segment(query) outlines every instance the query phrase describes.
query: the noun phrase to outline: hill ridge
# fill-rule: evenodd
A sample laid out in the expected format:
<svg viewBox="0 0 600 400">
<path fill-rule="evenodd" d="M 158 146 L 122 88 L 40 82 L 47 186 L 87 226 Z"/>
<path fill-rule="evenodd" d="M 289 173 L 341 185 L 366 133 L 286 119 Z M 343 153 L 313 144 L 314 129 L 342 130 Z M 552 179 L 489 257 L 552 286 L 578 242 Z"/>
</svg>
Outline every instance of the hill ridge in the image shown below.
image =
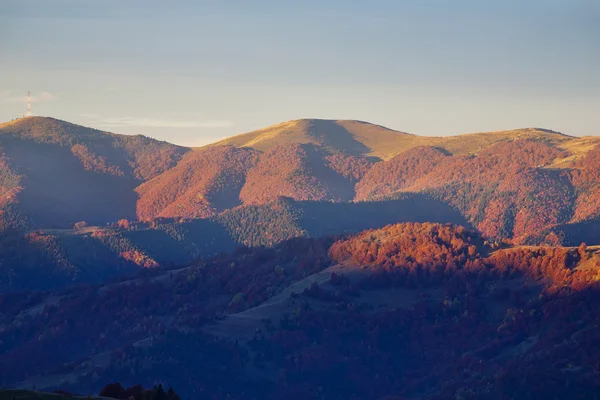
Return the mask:
<svg viewBox="0 0 600 400">
<path fill-rule="evenodd" d="M 435 141 L 444 142 L 459 138 L 480 135 L 497 136 L 495 135 L 524 134 L 530 133 L 555 136 L 566 139 L 582 139 L 594 136 L 580 137 L 569 135 L 559 131 L 541 127 L 528 127 L 490 131 L 483 131 L 460 133 L 449 135 L 421 135 L 398 130 L 382 125 L 363 120 L 354 119 L 316 118 L 300 118 L 280 122 L 261 128 L 227 137 L 206 145 L 194 148 L 198 149 L 222 145 L 232 145 L 236 147 L 261 147 L 256 145 L 285 132 L 273 131 L 277 129 L 290 129 L 295 128 L 308 129 L 320 124 L 338 125 L 352 133 L 349 128 L 355 128 L 360 126 L 381 131 L 376 133 L 385 132 L 403 138 L 420 141 Z M 9 121 L 0 122 L 0 134 L 11 133 L 10 127 L 17 127 L 43 121 L 72 127 L 81 128 L 108 136 L 125 137 L 140 137 L 150 139 L 157 142 L 171 144 L 181 148 L 190 148 L 190 147 L 140 134 L 126 134 L 116 133 L 99 129 L 57 118 L 46 116 L 34 116 L 17 118 Z M 307 135 L 316 137 L 316 131 L 308 131 Z M 305 144 L 311 143 L 300 141 L 296 143 Z M 420 143 L 410 148 L 420 145 L 429 145 Z M 317 130 L 323 130 L 322 126 Z M 272 147 L 271 143 L 267 147 Z"/>
<path fill-rule="evenodd" d="M 22 117 L 4 122 L 0 122 L 0 135 L 14 133 L 10 128 L 13 127 L 21 127 L 38 123 L 51 123 L 59 126 L 61 125 L 81 129 L 110 137 L 131 137 L 133 138 L 138 137 L 154 141 L 160 143 L 164 143 L 179 147 L 180 148 L 188 148 L 188 147 L 149 136 L 141 134 L 125 134 L 112 132 L 69 121 L 47 116 L 32 116 L 30 117 Z"/>
<path fill-rule="evenodd" d="M 273 147 L 288 143 L 303 144 L 312 144 L 333 153 L 341 152 L 351 156 L 369 157 L 375 160 L 388 160 L 399 154 L 416 147 L 423 146 L 437 147 L 453 154 L 474 154 L 500 141 L 522 139 L 543 140 L 557 144 L 578 138 L 548 129 L 532 127 L 486 132 L 477 132 L 443 136 L 423 136 L 392 129 L 385 126 L 359 120 L 349 120 L 306 118 L 287 121 L 220 140 L 203 147 L 211 147 L 223 145 L 252 148 L 263 152 Z"/>
</svg>

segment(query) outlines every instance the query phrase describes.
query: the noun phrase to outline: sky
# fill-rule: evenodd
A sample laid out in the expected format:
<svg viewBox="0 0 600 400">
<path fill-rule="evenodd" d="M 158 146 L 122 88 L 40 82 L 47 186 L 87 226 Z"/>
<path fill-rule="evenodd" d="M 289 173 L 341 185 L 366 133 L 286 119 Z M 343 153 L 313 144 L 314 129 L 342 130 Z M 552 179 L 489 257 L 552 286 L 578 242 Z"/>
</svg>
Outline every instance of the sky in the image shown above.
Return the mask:
<svg viewBox="0 0 600 400">
<path fill-rule="evenodd" d="M 538 126 L 572 135 L 600 135 L 600 0 L 362 0 L 230 0 L 226 1 L 182 0 L 0 0 L 0 122 L 13 119 L 26 111 L 26 92 L 31 89 L 34 113 L 118 133 L 142 134 L 183 145 L 198 146 L 230 136 L 297 118 L 358 119 L 417 134 L 437 136 Z"/>
</svg>

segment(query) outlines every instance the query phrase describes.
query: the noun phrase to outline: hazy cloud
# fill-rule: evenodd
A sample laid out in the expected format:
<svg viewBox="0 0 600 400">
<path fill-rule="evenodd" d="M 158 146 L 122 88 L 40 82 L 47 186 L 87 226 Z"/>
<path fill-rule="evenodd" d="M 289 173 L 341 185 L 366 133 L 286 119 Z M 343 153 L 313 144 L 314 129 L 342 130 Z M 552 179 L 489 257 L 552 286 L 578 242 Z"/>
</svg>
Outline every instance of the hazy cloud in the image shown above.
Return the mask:
<svg viewBox="0 0 600 400">
<path fill-rule="evenodd" d="M 199 129 L 212 128 L 227 128 L 233 126 L 233 122 L 222 120 L 207 120 L 183 118 L 156 118 L 134 117 L 102 117 L 96 114 L 85 113 L 79 115 L 87 120 L 91 125 L 104 128 L 140 127 L 163 128 L 195 128 Z"/>
<path fill-rule="evenodd" d="M 5 90 L 0 92 L 0 101 L 7 103 L 27 103 L 27 94 L 23 95 L 14 91 L 9 91 Z M 57 97 L 55 95 L 49 92 L 39 92 L 41 93 L 36 93 L 31 96 L 31 103 L 37 103 L 51 101 Z"/>
<path fill-rule="evenodd" d="M 41 92 L 39 95 L 35 95 L 31 96 L 31 101 L 34 102 L 40 102 L 51 101 L 55 99 L 55 95 L 49 92 Z M 28 99 L 25 97 L 24 102 Z"/>
</svg>

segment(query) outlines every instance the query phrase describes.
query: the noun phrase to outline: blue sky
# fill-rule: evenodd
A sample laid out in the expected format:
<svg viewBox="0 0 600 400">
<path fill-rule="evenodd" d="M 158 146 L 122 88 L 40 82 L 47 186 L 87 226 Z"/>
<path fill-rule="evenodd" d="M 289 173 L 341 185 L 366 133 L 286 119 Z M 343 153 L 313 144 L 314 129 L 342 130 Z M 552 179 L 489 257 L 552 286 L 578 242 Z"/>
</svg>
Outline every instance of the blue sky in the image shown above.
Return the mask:
<svg viewBox="0 0 600 400">
<path fill-rule="evenodd" d="M 600 0 L 529 0 L 525 1 L 439 0 L 302 1 L 270 0 L 191 1 L 119 0 L 1 0 L 0 5 L 0 120 L 10 120 L 25 111 L 24 94 L 30 89 L 34 97 L 33 112 L 119 133 L 139 133 L 186 145 L 200 145 L 238 133 L 297 118 L 363 119 L 403 131 L 426 135 L 443 135 L 534 126 L 558 130 L 571 135 L 598 135 L 600 123 Z"/>
</svg>

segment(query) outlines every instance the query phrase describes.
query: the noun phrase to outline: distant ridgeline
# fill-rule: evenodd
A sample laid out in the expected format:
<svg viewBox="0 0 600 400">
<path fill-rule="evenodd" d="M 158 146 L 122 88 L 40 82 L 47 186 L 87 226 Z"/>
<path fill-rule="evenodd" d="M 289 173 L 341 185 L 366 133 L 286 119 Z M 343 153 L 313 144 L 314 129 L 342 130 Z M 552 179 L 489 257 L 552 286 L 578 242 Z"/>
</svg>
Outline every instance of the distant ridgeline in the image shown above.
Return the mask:
<svg viewBox="0 0 600 400">
<path fill-rule="evenodd" d="M 81 282 L 99 282 L 143 269 L 187 264 L 195 258 L 233 250 L 239 246 L 270 246 L 291 238 L 342 234 L 404 221 L 451 222 L 474 228 L 489 242 L 522 245 L 540 244 L 574 246 L 600 243 L 600 138 L 577 138 L 538 128 L 443 137 L 421 137 L 358 121 L 303 120 L 291 121 L 238 136 L 198 149 L 186 148 L 140 136 L 117 135 L 49 118 L 31 117 L 0 124 L 0 291 L 33 288 L 53 288 Z"/>
</svg>

